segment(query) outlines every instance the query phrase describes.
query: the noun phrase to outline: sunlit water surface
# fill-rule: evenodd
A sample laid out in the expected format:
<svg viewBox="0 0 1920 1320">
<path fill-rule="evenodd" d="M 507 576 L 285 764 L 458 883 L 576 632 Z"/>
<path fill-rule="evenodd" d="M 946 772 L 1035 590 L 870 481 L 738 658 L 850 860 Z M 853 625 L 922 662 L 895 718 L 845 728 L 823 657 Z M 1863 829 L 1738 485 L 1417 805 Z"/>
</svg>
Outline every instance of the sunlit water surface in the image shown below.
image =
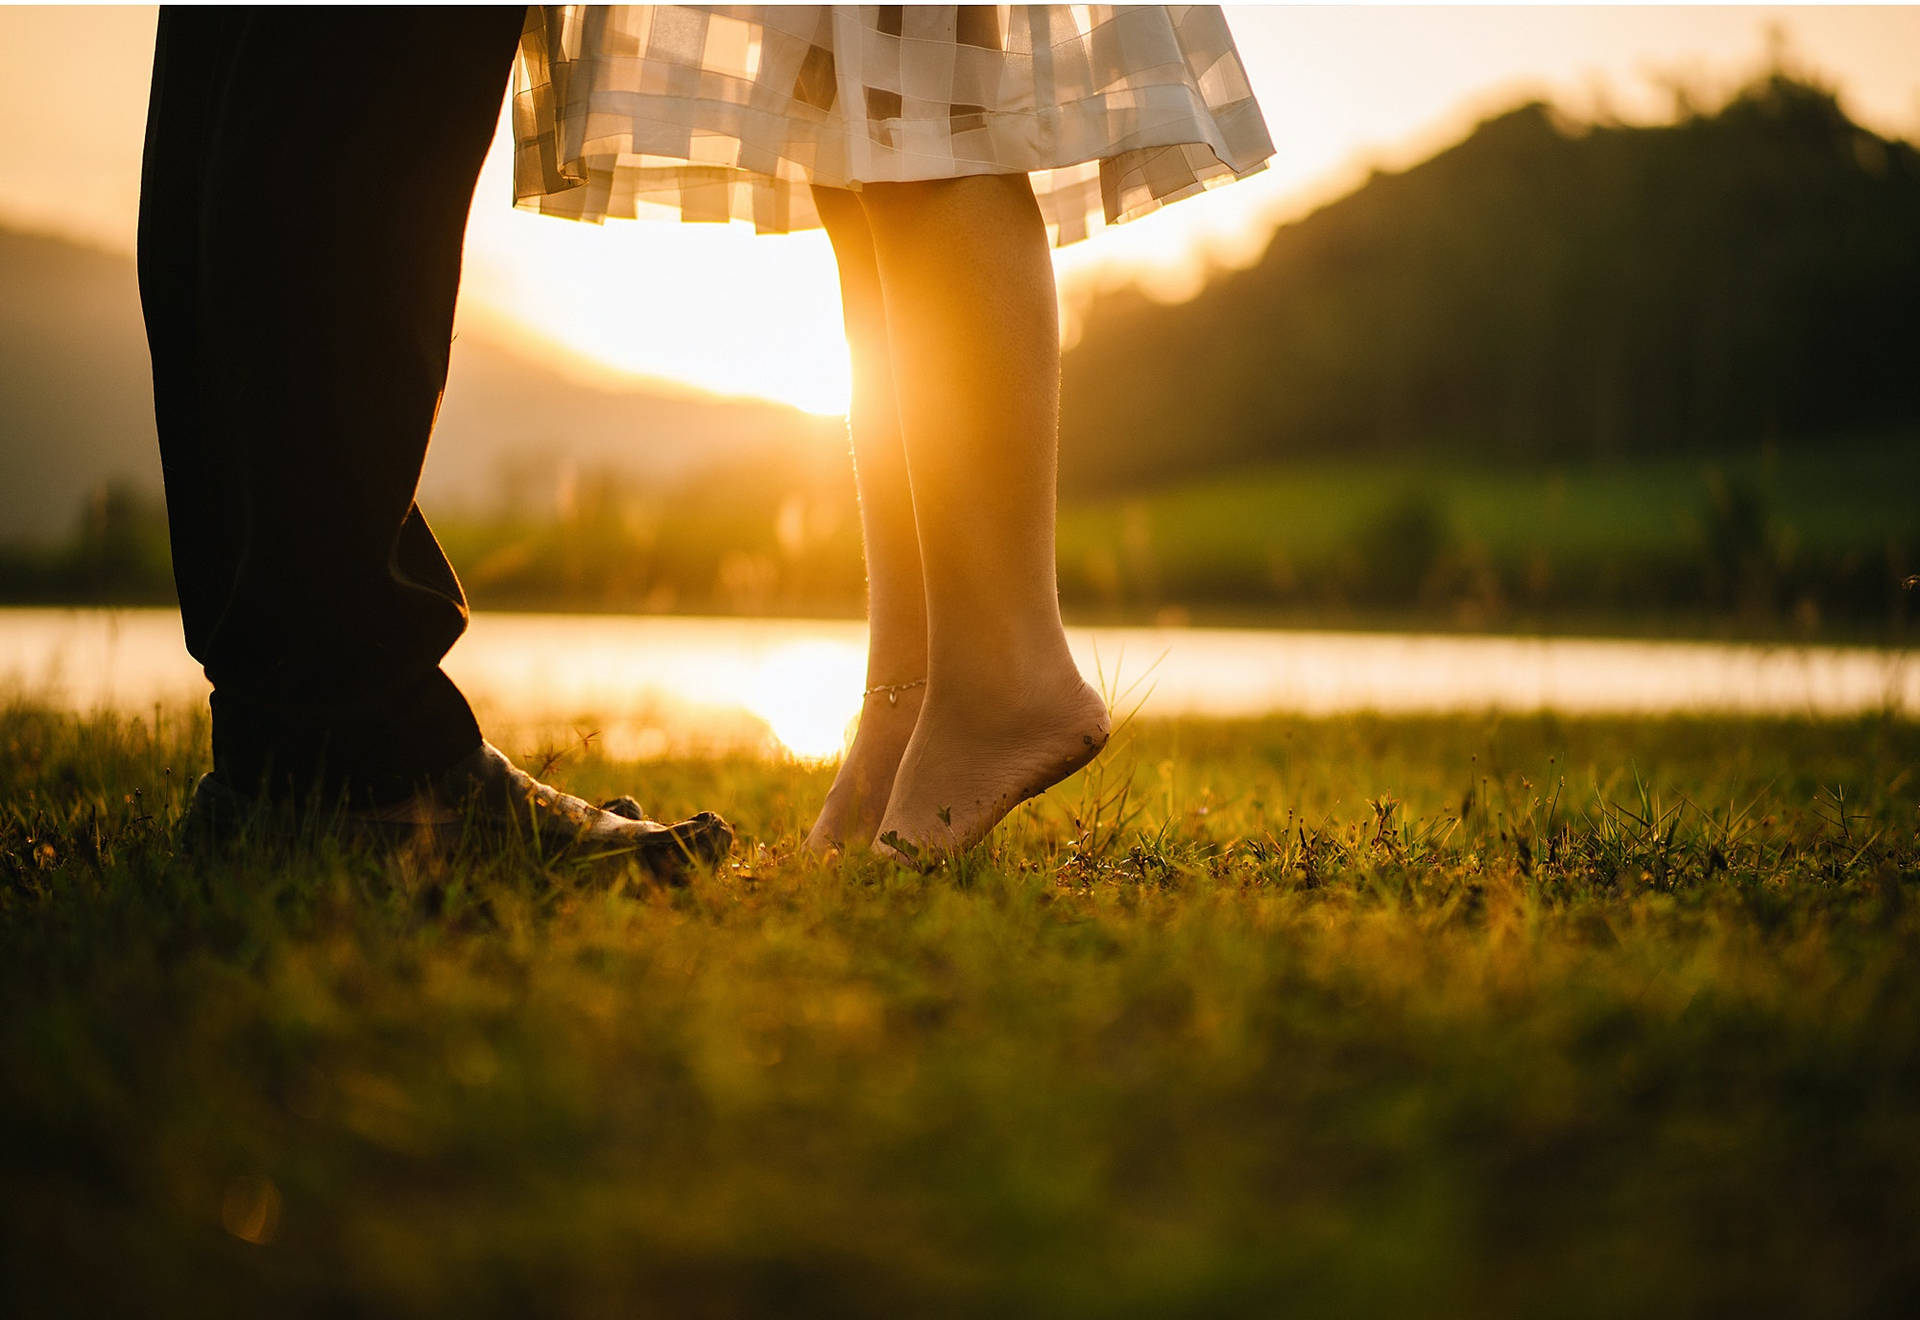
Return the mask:
<svg viewBox="0 0 1920 1320">
<path fill-rule="evenodd" d="M 1920 713 L 1920 657 L 1877 649 L 1676 642 L 1188 628 L 1070 629 L 1075 652 L 1088 676 L 1099 675 L 1118 708 L 1155 716 L 1555 710 L 1569 714 L 1715 712 L 1837 716 L 1875 710 Z M 445 666 L 474 702 L 491 737 L 519 754 L 569 738 L 592 738 L 611 755 L 638 757 L 718 750 L 748 750 L 818 759 L 838 753 L 860 708 L 864 679 L 864 624 L 838 621 L 502 614 L 481 612 Z M 110 708 L 137 712 L 204 698 L 208 686 L 183 646 L 178 615 L 170 610 L 0 609 L 0 691 L 80 711 Z"/>
</svg>

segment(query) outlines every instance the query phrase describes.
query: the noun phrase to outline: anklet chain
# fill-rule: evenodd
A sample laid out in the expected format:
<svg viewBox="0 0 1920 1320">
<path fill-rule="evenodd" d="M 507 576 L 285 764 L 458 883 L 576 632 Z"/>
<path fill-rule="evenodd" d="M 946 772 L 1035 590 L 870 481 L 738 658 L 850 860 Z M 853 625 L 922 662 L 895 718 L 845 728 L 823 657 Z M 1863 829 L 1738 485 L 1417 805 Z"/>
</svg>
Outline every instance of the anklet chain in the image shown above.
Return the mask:
<svg viewBox="0 0 1920 1320">
<path fill-rule="evenodd" d="M 893 684 L 878 684 L 863 690 L 863 701 L 867 698 L 879 693 L 885 693 L 890 706 L 897 704 L 900 693 L 925 685 L 927 681 L 924 676 L 910 681 Z"/>
</svg>

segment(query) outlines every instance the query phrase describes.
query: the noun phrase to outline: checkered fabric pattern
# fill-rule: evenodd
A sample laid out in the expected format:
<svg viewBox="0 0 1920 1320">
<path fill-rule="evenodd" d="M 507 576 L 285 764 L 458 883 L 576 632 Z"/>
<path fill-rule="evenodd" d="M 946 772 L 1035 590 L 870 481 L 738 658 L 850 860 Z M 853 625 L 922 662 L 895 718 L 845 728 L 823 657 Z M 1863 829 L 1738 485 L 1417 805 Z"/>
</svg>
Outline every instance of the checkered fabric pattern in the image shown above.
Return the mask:
<svg viewBox="0 0 1920 1320">
<path fill-rule="evenodd" d="M 525 209 L 587 221 L 672 212 L 689 221 L 750 220 L 760 232 L 785 232 L 819 225 L 808 185 L 856 189 L 866 184 L 1028 171 L 1054 242 L 1059 245 L 1261 168 L 1274 149 L 1223 15 L 1217 6 L 539 6 L 530 8 L 514 76 L 515 203 Z"/>
</svg>

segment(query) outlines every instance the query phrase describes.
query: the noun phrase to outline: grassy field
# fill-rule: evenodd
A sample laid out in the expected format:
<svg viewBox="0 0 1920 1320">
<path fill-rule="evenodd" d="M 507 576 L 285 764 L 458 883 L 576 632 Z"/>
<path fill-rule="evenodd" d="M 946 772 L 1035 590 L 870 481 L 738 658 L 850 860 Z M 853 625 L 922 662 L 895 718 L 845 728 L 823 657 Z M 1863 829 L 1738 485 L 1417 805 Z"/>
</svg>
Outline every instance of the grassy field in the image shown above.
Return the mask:
<svg viewBox="0 0 1920 1320">
<path fill-rule="evenodd" d="M 1920 443 L 1890 436 L 1873 442 L 1839 440 L 1819 450 L 1641 458 L 1609 466 L 1466 465 L 1445 452 L 1389 461 L 1324 460 L 1208 475 L 1140 495 L 1068 502 L 1060 513 L 1062 591 L 1078 606 L 1134 616 L 1171 604 L 1208 619 L 1336 618 L 1361 625 L 1453 627 L 1902 640 L 1913 614 L 1913 600 L 1898 584 L 1920 569 L 1920 523 L 1912 493 L 1920 486 Z"/>
<path fill-rule="evenodd" d="M 0 716 L 0 1253 L 0 1308 L 11 1314 L 1065 1315 L 1372 1314 L 1899 1314 L 1920 1282 L 1920 728 L 1887 719 L 1838 724 L 1465 718 L 1135 725 L 1094 772 L 1018 814 L 983 852 L 929 877 L 864 862 L 819 867 L 788 854 L 827 771 L 746 761 L 560 764 L 554 776 L 587 794 L 632 789 L 659 814 L 720 804 L 742 830 L 735 866 L 672 892 L 504 859 L 256 849 L 215 863 L 175 857 L 168 832 L 207 753 L 198 720 L 82 721 L 19 708 Z"/>
</svg>

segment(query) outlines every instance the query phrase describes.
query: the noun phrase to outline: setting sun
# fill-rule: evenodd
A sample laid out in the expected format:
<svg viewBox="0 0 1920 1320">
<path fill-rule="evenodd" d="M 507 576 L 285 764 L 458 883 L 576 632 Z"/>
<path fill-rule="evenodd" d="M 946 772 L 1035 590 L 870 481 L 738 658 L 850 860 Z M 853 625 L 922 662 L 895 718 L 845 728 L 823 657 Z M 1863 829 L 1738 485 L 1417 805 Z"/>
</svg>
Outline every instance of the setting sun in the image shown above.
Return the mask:
<svg viewBox="0 0 1920 1320">
<path fill-rule="evenodd" d="M 486 320 L 506 322 L 613 374 L 663 378 L 718 394 L 762 396 L 824 416 L 846 412 L 850 374 L 832 252 L 823 232 L 758 237 L 747 226 L 620 220 L 603 226 L 564 222 L 507 207 L 509 154 L 496 147 L 481 178 L 470 234 L 470 284 L 483 286 Z"/>
</svg>

